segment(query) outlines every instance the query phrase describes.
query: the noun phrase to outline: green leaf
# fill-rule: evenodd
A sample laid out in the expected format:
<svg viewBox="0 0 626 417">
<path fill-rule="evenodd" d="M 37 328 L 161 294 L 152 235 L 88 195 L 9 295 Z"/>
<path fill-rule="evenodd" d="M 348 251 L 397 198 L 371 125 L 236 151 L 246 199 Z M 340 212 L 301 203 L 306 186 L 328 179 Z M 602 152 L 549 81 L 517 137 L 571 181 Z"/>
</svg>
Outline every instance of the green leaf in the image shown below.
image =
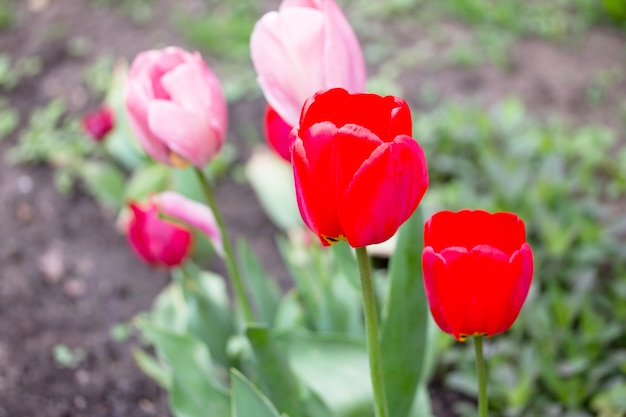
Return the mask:
<svg viewBox="0 0 626 417">
<path fill-rule="evenodd" d="M 138 348 L 134 348 L 132 353 L 135 360 L 140 369 L 164 389 L 169 390 L 172 385 L 172 378 L 170 370 L 157 361 L 158 360 L 143 350 Z"/>
<path fill-rule="evenodd" d="M 360 293 L 360 283 L 358 266 L 354 254 L 354 252 L 347 242 L 343 241 L 340 241 L 330 247 L 330 251 L 333 253 L 335 262 L 339 270 L 356 290 Z"/>
<path fill-rule="evenodd" d="M 383 368 L 383 374 L 390 415 L 394 417 L 403 417 L 407 415 L 415 396 L 417 387 L 423 374 L 428 335 L 429 312 L 422 277 L 421 257 L 423 245 L 423 219 L 419 207 L 409 220 L 400 228 L 398 243 L 390 264 L 390 289 L 381 331 L 381 352 Z"/>
<path fill-rule="evenodd" d="M 252 346 L 256 356 L 261 380 L 269 397 L 276 405 L 278 409 L 293 417 L 297 417 L 301 415 L 299 400 L 299 382 L 291 370 L 286 356 L 276 343 L 272 335 L 266 326 L 253 324 L 247 327 L 246 334 Z"/>
<path fill-rule="evenodd" d="M 144 337 L 154 344 L 157 351 L 167 362 L 172 372 L 172 377 L 170 391 L 170 403 L 175 415 L 179 417 L 227 417 L 230 413 L 230 401 L 228 393 L 221 385 L 212 364 L 209 352 L 205 345 L 195 337 L 190 334 L 177 334 L 144 319 L 138 319 L 137 324 Z"/>
<path fill-rule="evenodd" d="M 184 283 L 184 291 L 188 313 L 188 327 L 190 331 L 207 345 L 213 359 L 225 368 L 229 366 L 226 350 L 229 338 L 234 334 L 234 324 L 227 293 L 223 278 L 216 274 L 206 271 L 193 270 L 188 264 L 186 268 L 187 274 L 194 274 L 193 278 L 189 276 L 184 276 L 181 270 L 173 272 L 179 275 L 178 282 Z"/>
<path fill-rule="evenodd" d="M 168 183 L 170 170 L 166 165 L 158 163 L 149 163 L 139 167 L 134 171 L 127 184 L 125 196 L 126 200 L 143 200 L 151 194 L 162 192 L 168 188 Z"/>
<path fill-rule="evenodd" d="M 181 286 L 176 283 L 171 283 L 162 290 L 154 301 L 152 309 L 149 313 L 149 317 L 150 321 L 161 327 L 166 328 L 176 333 L 183 333 L 187 330 L 188 316 L 188 310 Z"/>
<path fill-rule="evenodd" d="M 269 400 L 243 375 L 238 371 L 234 369 L 231 372 L 232 385 L 231 412 L 231 417 L 281 417 L 277 410 Z"/>
<path fill-rule="evenodd" d="M 106 105 L 114 112 L 115 128 L 108 134 L 103 144 L 108 154 L 124 166 L 131 171 L 150 160 L 145 154 L 135 137 L 130 127 L 124 101 L 124 85 L 128 69 L 126 63 L 118 63 L 114 69 L 111 84 L 105 100 Z"/>
<path fill-rule="evenodd" d="M 339 417 L 373 417 L 372 392 L 367 351 L 364 340 L 336 335 L 315 335 L 301 334 L 291 336 L 287 341 L 289 361 L 292 369 L 301 381 L 310 389 L 315 392 L 334 414 Z"/>
<path fill-rule="evenodd" d="M 238 241 L 239 255 L 242 268 L 242 275 L 249 294 L 256 309 L 258 315 L 265 323 L 272 324 L 280 301 L 281 292 L 276 280 L 272 277 L 268 276 L 258 258 L 253 252 L 245 240 Z"/>
<path fill-rule="evenodd" d="M 124 200 L 125 176 L 119 169 L 112 165 L 106 163 L 96 162 L 86 162 L 80 171 L 81 176 L 90 193 L 103 205 L 117 209 L 120 209 L 124 204 Z"/>
<path fill-rule="evenodd" d="M 268 150 L 255 152 L 246 165 L 246 175 L 265 212 L 275 225 L 283 230 L 287 230 L 303 226 L 297 203 L 292 169 L 291 165 L 278 157 Z"/>
</svg>

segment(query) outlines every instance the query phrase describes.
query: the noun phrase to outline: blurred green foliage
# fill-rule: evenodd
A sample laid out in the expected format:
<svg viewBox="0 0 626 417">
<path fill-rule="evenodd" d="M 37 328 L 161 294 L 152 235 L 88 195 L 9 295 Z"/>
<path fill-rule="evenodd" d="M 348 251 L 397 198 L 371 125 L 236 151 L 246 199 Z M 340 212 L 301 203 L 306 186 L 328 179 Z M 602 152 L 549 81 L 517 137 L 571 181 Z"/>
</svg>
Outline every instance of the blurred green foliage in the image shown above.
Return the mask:
<svg viewBox="0 0 626 417">
<path fill-rule="evenodd" d="M 481 208 L 492 211 L 514 211 L 524 219 L 535 259 L 535 278 L 531 292 L 517 322 L 509 333 L 486 341 L 490 381 L 490 400 L 494 410 L 505 416 L 538 416 L 591 415 L 591 407 L 604 410 L 599 415 L 625 415 L 626 407 L 612 392 L 626 389 L 626 247 L 623 243 L 626 230 L 622 207 L 626 193 L 626 151 L 609 129 L 591 126 L 574 129 L 555 121 L 541 123 L 532 119 L 518 100 L 508 99 L 488 112 L 468 105 L 446 104 L 427 114 L 421 114 L 415 124 L 415 137 L 424 147 L 428 159 L 431 184 L 424 203 L 428 210 L 471 208 Z M 470 343 L 445 350 L 441 358 L 442 376 L 449 387 L 471 395 L 475 394 L 473 351 Z M 609 409 L 617 409 L 621 414 L 601 414 Z"/>
</svg>

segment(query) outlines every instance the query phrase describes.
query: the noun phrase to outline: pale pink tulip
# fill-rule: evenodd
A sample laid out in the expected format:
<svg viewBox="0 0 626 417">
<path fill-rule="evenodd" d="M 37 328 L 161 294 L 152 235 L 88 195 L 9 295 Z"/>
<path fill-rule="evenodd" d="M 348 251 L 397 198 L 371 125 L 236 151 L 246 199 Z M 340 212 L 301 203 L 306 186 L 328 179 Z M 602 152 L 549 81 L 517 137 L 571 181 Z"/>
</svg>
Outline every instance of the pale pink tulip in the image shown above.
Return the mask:
<svg viewBox="0 0 626 417">
<path fill-rule="evenodd" d="M 201 168 L 220 151 L 227 135 L 227 105 L 219 81 L 207 66 L 198 52 L 190 53 L 174 46 L 163 49 L 144 51 L 137 55 L 131 66 L 126 82 L 125 91 L 125 103 L 131 126 L 144 150 L 154 159 L 169 165 L 179 166 L 189 163 Z"/>
<path fill-rule="evenodd" d="M 269 104 L 287 124 L 293 127 L 297 125 L 302 107 L 306 99 L 318 91 L 336 87 L 341 87 L 353 93 L 365 91 L 366 71 L 362 52 L 357 38 L 348 22 L 334 0 L 283 0 L 278 10 L 265 14 L 256 24 L 252 34 L 250 43 L 252 60 L 258 75 L 258 81 Z"/>
</svg>

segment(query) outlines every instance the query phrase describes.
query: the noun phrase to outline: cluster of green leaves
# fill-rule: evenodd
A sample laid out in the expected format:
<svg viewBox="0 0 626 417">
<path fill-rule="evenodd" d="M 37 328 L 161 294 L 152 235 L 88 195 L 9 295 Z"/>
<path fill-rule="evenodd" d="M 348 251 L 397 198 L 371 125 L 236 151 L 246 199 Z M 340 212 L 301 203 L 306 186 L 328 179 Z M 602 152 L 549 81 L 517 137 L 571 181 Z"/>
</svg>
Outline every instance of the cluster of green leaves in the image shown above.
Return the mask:
<svg viewBox="0 0 626 417">
<path fill-rule="evenodd" d="M 475 207 L 495 211 L 515 211 L 525 220 L 529 239 L 535 255 L 535 280 L 530 296 L 514 329 L 505 336 L 488 340 L 490 387 L 493 406 L 506 416 L 541 416 L 588 415 L 593 410 L 604 416 L 626 413 L 626 314 L 623 301 L 626 294 L 626 248 L 623 244 L 626 226 L 620 207 L 626 194 L 626 152 L 609 130 L 598 127 L 569 128 L 558 122 L 538 122 L 529 117 L 520 101 L 509 99 L 488 112 L 469 106 L 445 105 L 428 114 L 421 114 L 416 123 L 414 136 L 423 144 L 428 159 L 431 184 L 425 203 L 429 210 Z M 454 365 L 454 370 L 445 376 L 450 387 L 472 394 L 476 393 L 471 347 L 445 351 L 442 365 Z"/>
<path fill-rule="evenodd" d="M 209 415 L 223 417 L 234 415 L 239 407 L 252 407 L 248 402 L 233 404 L 238 382 L 228 370 L 235 369 L 244 374 L 282 414 L 294 417 L 374 417 L 367 351 L 364 338 L 357 264 L 352 252 L 345 243 L 334 245 L 330 251 L 306 241 L 281 239 L 280 247 L 288 268 L 295 280 L 295 288 L 282 296 L 274 278 L 264 272 L 261 262 L 242 241 L 239 246 L 239 259 L 247 292 L 256 313 L 256 322 L 245 325 L 239 320 L 226 291 L 223 279 L 215 274 L 198 270 L 190 264 L 174 272 L 174 281 L 161 293 L 150 312 L 139 317 L 136 322 L 147 342 L 155 348 L 156 357 L 139 348 L 134 352 L 139 365 L 169 392 L 172 412 L 178 416 L 199 417 Z M 419 276 L 422 218 L 418 211 L 401 229 L 398 245 L 387 276 L 378 276 L 377 294 L 381 320 L 381 346 L 385 381 L 391 416 L 431 417 L 425 380 L 432 367 L 428 365 L 426 336 L 430 325 L 422 282 Z"/>
</svg>

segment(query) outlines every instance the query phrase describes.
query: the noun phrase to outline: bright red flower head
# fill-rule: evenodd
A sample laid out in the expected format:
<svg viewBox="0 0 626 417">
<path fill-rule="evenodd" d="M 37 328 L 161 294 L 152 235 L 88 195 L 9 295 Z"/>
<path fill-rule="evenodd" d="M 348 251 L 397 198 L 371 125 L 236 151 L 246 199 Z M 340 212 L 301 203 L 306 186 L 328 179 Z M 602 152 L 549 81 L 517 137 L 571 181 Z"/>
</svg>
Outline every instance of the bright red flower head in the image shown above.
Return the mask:
<svg viewBox="0 0 626 417">
<path fill-rule="evenodd" d="M 299 128 L 292 131 L 294 138 L 292 158 L 298 203 L 301 215 L 309 228 L 318 235 L 324 246 L 345 238 L 352 247 L 360 247 L 385 241 L 395 233 L 400 225 L 410 217 L 423 197 L 428 185 L 428 176 L 425 156 L 421 147 L 412 137 L 412 124 L 410 111 L 405 101 L 393 96 L 382 97 L 374 94 L 351 94 L 342 89 L 333 89 L 317 94 L 307 100 L 302 111 Z"/>
<path fill-rule="evenodd" d="M 422 260 L 425 289 L 431 312 L 436 322 L 443 331 L 452 335 L 459 341 L 464 341 L 468 336 L 479 335 L 491 336 L 508 330 L 517 317 L 529 291 L 533 273 L 533 257 L 531 248 L 526 242 L 524 222 L 512 213 L 498 213 L 492 214 L 479 210 L 463 210 L 459 212 L 442 211 L 435 214 L 426 222 L 424 234 L 424 247 Z"/>
<path fill-rule="evenodd" d="M 83 115 L 82 122 L 83 128 L 88 135 L 98 142 L 102 141 L 105 137 L 114 127 L 114 117 L 112 111 L 106 107 L 101 107 L 101 108 L 93 112 Z"/>
</svg>

